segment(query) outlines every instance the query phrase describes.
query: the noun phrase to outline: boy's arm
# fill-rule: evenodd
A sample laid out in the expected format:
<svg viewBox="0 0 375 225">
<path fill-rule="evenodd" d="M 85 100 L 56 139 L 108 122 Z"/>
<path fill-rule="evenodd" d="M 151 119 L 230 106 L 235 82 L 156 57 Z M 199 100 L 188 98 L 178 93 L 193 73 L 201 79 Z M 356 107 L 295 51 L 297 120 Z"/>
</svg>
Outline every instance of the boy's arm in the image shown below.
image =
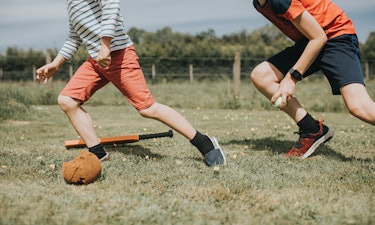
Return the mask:
<svg viewBox="0 0 375 225">
<path fill-rule="evenodd" d="M 101 47 L 98 56 L 96 60 L 99 66 L 99 67 L 104 68 L 108 67 L 111 63 L 111 54 L 110 56 L 111 50 L 110 46 L 112 39 L 112 37 L 102 37 L 101 40 Z"/>
<path fill-rule="evenodd" d="M 101 35 L 100 33 L 101 39 L 101 47 L 98 56 L 96 60 L 100 68 L 104 68 L 108 67 L 111 63 L 111 55 L 110 57 L 111 50 L 110 46 L 112 40 L 115 35 L 115 31 L 118 24 L 120 20 L 120 0 L 101 0 L 102 8 Z"/>
<path fill-rule="evenodd" d="M 71 23 L 68 25 L 70 26 L 68 38 L 65 41 L 58 54 L 63 56 L 67 61 L 70 61 L 73 57 L 73 56 L 81 45 L 82 44 L 82 40 L 73 28 Z"/>
<path fill-rule="evenodd" d="M 37 69 L 36 72 L 37 73 L 36 78 L 39 83 L 43 82 L 43 85 L 47 83 L 49 78 L 53 76 L 58 70 L 61 66 L 63 64 L 67 61 L 70 61 L 73 56 L 80 46 L 82 42 L 82 41 L 76 32 L 72 29 L 72 25 L 70 24 L 69 36 L 68 37 L 57 55 L 52 62 L 45 65 Z"/>
<path fill-rule="evenodd" d="M 302 54 L 295 64 L 292 68 L 298 72 L 303 75 L 311 65 L 319 54 L 322 49 L 327 41 L 327 37 L 323 29 L 311 14 L 305 10 L 302 14 L 292 21 L 293 25 L 306 37 L 310 40 L 309 41 Z M 295 87 L 297 80 L 295 80 L 289 72 L 288 72 L 280 83 L 279 89 L 275 93 L 271 99 L 273 103 L 277 97 L 282 96 L 282 106 L 293 96 L 295 91 Z"/>
<path fill-rule="evenodd" d="M 307 38 L 310 39 L 304 51 L 296 63 L 293 68 L 297 70 L 302 74 L 304 74 L 314 61 L 326 43 L 328 38 L 323 29 L 313 16 L 306 10 L 292 22 L 295 27 Z"/>
<path fill-rule="evenodd" d="M 100 36 L 103 37 L 112 37 L 112 39 L 115 35 L 116 28 L 120 20 L 120 0 L 101 0 L 102 10 L 101 27 L 101 31 Z"/>
<path fill-rule="evenodd" d="M 47 83 L 49 78 L 53 76 L 58 70 L 61 66 L 63 64 L 67 61 L 66 60 L 62 55 L 58 54 L 51 63 L 49 63 L 37 69 L 36 74 L 37 72 L 36 78 L 39 83 L 43 82 L 43 84 L 45 84 Z"/>
</svg>

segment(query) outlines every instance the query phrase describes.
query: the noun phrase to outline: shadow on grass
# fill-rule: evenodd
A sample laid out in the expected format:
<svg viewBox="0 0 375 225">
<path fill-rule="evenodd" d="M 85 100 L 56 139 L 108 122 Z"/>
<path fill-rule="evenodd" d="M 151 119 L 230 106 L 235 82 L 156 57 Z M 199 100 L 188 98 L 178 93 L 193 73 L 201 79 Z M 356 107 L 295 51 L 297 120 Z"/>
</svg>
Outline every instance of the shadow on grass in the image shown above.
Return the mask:
<svg viewBox="0 0 375 225">
<path fill-rule="evenodd" d="M 147 156 L 151 158 L 155 158 L 159 159 L 164 158 L 164 156 L 156 153 L 151 152 L 148 148 L 144 148 L 144 147 L 140 145 L 130 144 L 119 144 L 116 146 L 110 145 L 106 145 L 104 146 L 106 150 L 106 151 L 113 152 L 118 152 L 122 153 L 126 155 L 133 155 L 142 157 L 146 157 Z"/>
<path fill-rule="evenodd" d="M 108 145 L 104 146 L 106 151 L 113 152 L 119 152 L 125 155 L 131 155 L 138 156 L 144 158 L 147 156 L 150 158 L 154 158 L 159 159 L 165 158 L 166 156 L 156 153 L 151 152 L 150 149 L 144 147 L 140 145 L 128 144 L 120 144 L 116 146 Z M 197 157 L 190 157 L 190 159 L 200 162 L 204 159 L 203 158 L 199 156 L 195 156 Z M 184 158 L 178 157 L 177 156 L 176 160 L 184 160 Z M 199 154 L 198 150 L 196 154 Z"/>
<path fill-rule="evenodd" d="M 238 140 L 234 139 L 227 142 L 220 143 L 223 145 L 245 145 L 249 146 L 248 151 L 269 151 L 278 154 L 282 155 L 286 153 L 296 142 L 290 141 L 280 140 L 274 137 L 266 137 L 268 138 L 254 139 L 248 139 Z M 126 155 L 133 155 L 143 157 L 147 157 L 161 159 L 166 156 L 151 152 L 150 149 L 144 147 L 140 145 L 132 144 L 120 144 L 116 146 L 108 145 L 104 146 L 107 151 L 118 152 L 122 153 Z M 333 159 L 338 160 L 343 162 L 356 161 L 373 162 L 373 160 L 368 158 L 364 159 L 352 157 L 347 157 L 339 152 L 324 144 L 317 149 L 310 157 L 313 157 L 317 155 L 323 155 Z M 195 160 L 200 161 L 203 159 L 199 157 L 196 157 Z"/>
<path fill-rule="evenodd" d="M 226 144 L 245 145 L 249 146 L 249 151 L 268 151 L 282 155 L 286 153 L 296 142 L 289 141 L 279 140 L 273 137 L 266 137 L 268 138 L 255 139 L 231 140 L 225 143 L 221 143 L 224 145 Z M 324 144 L 317 149 L 310 157 L 313 157 L 317 155 L 324 155 L 331 158 L 344 162 L 352 161 L 356 161 L 360 160 L 366 162 L 372 162 L 372 159 L 363 159 L 352 157 L 347 157 Z"/>
</svg>

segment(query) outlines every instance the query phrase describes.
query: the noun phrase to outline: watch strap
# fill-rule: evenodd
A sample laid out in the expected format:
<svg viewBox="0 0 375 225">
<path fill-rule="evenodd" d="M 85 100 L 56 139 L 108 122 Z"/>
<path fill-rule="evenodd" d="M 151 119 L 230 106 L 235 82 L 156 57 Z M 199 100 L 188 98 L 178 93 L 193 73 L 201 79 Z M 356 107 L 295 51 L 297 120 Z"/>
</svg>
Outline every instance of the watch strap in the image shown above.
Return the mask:
<svg viewBox="0 0 375 225">
<path fill-rule="evenodd" d="M 292 67 L 289 71 L 289 72 L 295 80 L 299 81 L 303 80 L 303 75 L 297 70 L 293 68 Z"/>
</svg>

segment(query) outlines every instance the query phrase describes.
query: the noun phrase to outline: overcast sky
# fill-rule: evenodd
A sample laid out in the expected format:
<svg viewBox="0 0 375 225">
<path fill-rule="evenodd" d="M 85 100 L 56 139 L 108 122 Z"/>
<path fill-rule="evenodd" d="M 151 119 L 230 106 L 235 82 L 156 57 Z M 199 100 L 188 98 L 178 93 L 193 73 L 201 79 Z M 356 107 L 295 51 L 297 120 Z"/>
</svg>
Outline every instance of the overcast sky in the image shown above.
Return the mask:
<svg viewBox="0 0 375 225">
<path fill-rule="evenodd" d="M 209 29 L 213 29 L 216 33 L 219 36 L 245 30 L 250 31 L 263 26 L 269 22 L 259 14 L 255 10 L 252 5 L 252 0 L 192 0 L 188 1 L 174 0 L 121 0 L 121 6 L 122 14 L 125 20 L 125 24 L 128 29 L 132 27 L 153 31 L 167 27 L 171 27 L 173 31 L 185 33 L 196 34 Z M 0 0 L 1 4 L 0 9 L 0 52 L 2 52 L 8 47 L 17 47 L 25 49 L 32 48 L 38 50 L 48 48 L 60 48 L 66 37 L 68 26 L 66 10 L 66 0 Z M 356 27 L 360 42 L 365 42 L 370 32 L 375 31 L 375 0 L 335 0 L 334 2 L 342 8 L 352 19 Z"/>
</svg>

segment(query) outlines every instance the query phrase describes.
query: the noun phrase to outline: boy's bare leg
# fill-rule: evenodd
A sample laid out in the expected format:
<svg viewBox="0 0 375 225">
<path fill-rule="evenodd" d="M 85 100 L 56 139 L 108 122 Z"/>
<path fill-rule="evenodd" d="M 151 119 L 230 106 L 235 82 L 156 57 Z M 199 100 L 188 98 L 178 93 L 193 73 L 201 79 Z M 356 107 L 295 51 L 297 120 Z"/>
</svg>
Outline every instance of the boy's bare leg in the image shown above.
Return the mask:
<svg viewBox="0 0 375 225">
<path fill-rule="evenodd" d="M 271 64 L 267 62 L 263 62 L 256 67 L 251 74 L 251 78 L 252 82 L 261 93 L 269 99 L 272 97 L 277 90 L 279 86 L 280 81 L 282 80 L 284 76 Z M 303 108 L 295 97 L 292 97 L 288 104 L 282 110 L 298 123 L 308 112 Z"/>
<path fill-rule="evenodd" d="M 173 129 L 188 139 L 202 154 L 205 158 L 205 163 L 209 166 L 224 164 L 226 163 L 226 159 L 224 154 L 215 137 L 211 137 L 211 138 L 197 131 L 193 127 L 182 115 L 172 108 L 168 106 L 158 103 L 154 103 L 153 105 L 146 109 L 139 111 L 140 115 L 157 120 L 165 124 Z"/>
<path fill-rule="evenodd" d="M 358 83 L 354 83 L 345 86 L 340 89 L 342 96 L 347 107 L 350 113 L 354 116 L 372 125 L 375 125 L 375 104 L 369 95 L 364 85 Z"/>
<path fill-rule="evenodd" d="M 139 111 L 140 115 L 144 117 L 155 119 L 165 124 L 173 129 L 185 137 L 189 140 L 193 139 L 196 133 L 196 130 L 192 126 L 182 115 L 172 108 L 168 106 L 158 103 L 154 103 L 152 106 L 146 109 Z"/>
<path fill-rule="evenodd" d="M 58 100 L 59 105 L 66 114 L 71 122 L 73 126 L 82 139 L 85 141 L 88 148 L 92 147 L 99 144 L 99 141 L 94 128 L 92 120 L 90 116 L 81 106 L 79 102 L 67 96 L 59 95 Z"/>
<path fill-rule="evenodd" d="M 215 138 L 211 139 L 205 135 L 203 135 L 196 131 L 192 126 L 182 115 L 172 108 L 162 104 L 154 103 L 152 106 L 139 112 L 142 116 L 160 121 L 173 129 L 188 139 L 205 157 L 206 163 L 210 166 L 222 164 L 225 164 L 226 160 L 224 154 Z M 67 96 L 60 95 L 58 98 L 59 105 L 69 118 L 73 126 L 80 136 L 85 141 L 89 151 L 97 155 L 99 159 L 106 158 L 108 153 L 106 153 L 100 144 L 94 129 L 92 120 L 90 116 L 81 106 L 79 102 Z"/>
<path fill-rule="evenodd" d="M 298 140 L 286 154 L 287 156 L 305 158 L 309 156 L 322 144 L 333 138 L 333 131 L 323 124 L 323 121 L 316 120 L 303 108 L 295 97 L 292 97 L 287 105 L 281 109 L 292 118 L 297 124 L 299 128 L 299 132 L 300 136 Z M 269 99 L 272 97 L 279 87 L 280 82 L 284 76 L 271 64 L 267 62 L 263 62 L 254 69 L 251 76 L 253 83 L 261 93 Z"/>
</svg>

